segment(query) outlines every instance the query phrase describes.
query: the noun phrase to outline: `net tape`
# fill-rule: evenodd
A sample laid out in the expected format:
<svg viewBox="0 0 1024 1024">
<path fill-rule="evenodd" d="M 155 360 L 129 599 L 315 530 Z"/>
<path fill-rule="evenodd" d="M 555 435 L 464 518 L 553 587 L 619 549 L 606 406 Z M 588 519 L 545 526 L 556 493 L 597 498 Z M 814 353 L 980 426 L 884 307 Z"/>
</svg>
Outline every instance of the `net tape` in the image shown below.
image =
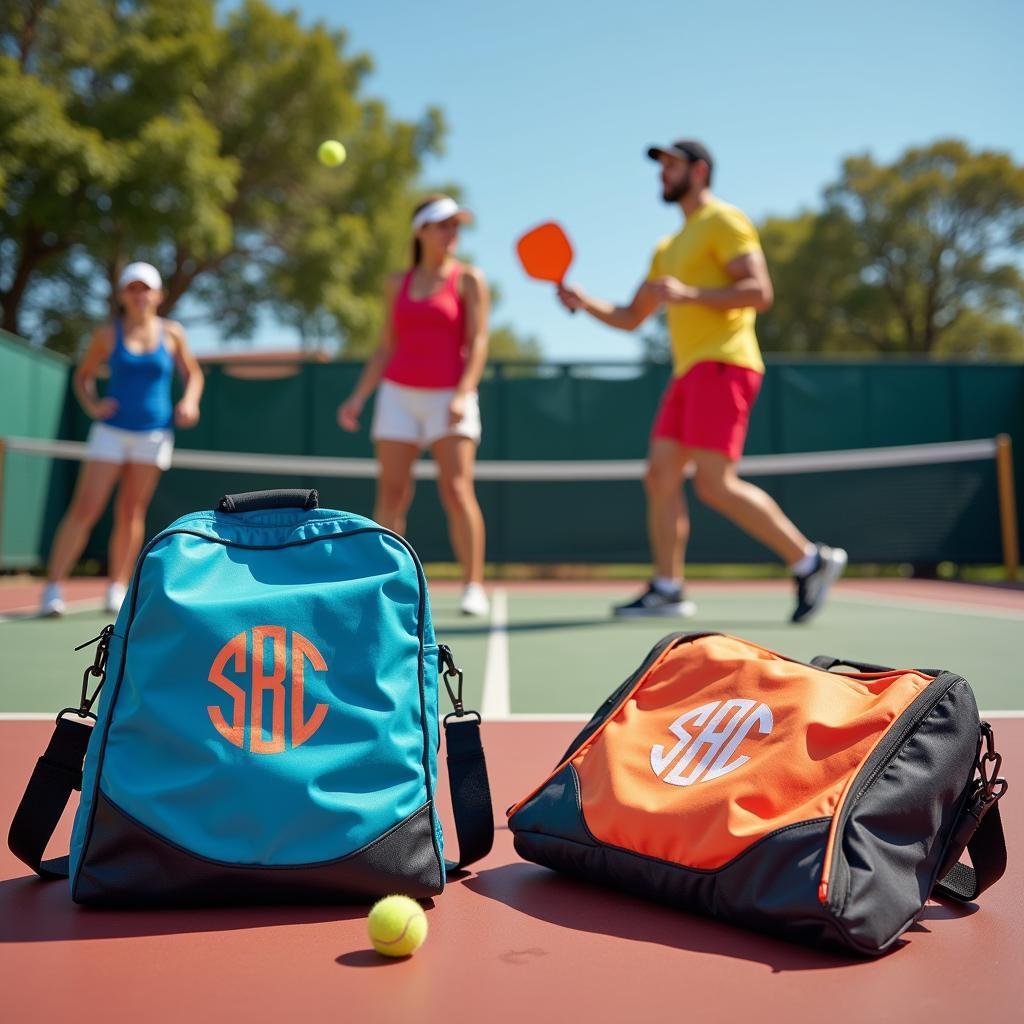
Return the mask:
<svg viewBox="0 0 1024 1024">
<path fill-rule="evenodd" d="M 739 472 L 745 476 L 759 476 L 930 465 L 994 459 L 998 451 L 995 439 L 973 440 L 821 452 L 746 456 L 739 461 Z M 176 448 L 171 468 L 261 473 L 269 475 L 316 476 L 346 478 L 376 478 L 378 471 L 376 459 L 191 450 Z M 477 461 L 474 476 L 479 481 L 520 482 L 640 480 L 647 468 L 644 460 Z M 81 461 L 87 458 L 87 445 L 83 442 L 11 437 L 5 439 L 6 450 Z M 412 468 L 416 479 L 437 479 L 437 466 L 432 460 L 418 460 Z"/>
</svg>

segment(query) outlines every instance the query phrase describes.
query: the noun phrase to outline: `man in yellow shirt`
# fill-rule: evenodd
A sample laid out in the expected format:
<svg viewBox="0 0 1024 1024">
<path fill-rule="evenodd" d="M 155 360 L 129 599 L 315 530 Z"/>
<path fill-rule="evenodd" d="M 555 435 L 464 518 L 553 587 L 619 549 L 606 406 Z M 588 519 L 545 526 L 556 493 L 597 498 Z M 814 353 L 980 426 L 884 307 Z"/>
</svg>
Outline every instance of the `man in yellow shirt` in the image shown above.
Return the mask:
<svg viewBox="0 0 1024 1024">
<path fill-rule="evenodd" d="M 809 542 L 767 493 L 738 476 L 736 466 L 743 450 L 750 414 L 765 371 L 754 329 L 756 313 L 771 307 L 773 289 L 756 230 L 744 213 L 711 194 L 712 156 L 700 142 L 685 139 L 649 149 L 648 155 L 659 162 L 664 202 L 678 204 L 685 220 L 681 232 L 658 243 L 648 275 L 627 306 L 618 306 L 590 296 L 575 285 L 562 285 L 558 295 L 568 310 L 582 309 L 609 326 L 631 331 L 665 304 L 673 356 L 673 377 L 663 397 L 652 427 L 645 483 L 648 525 L 655 575 L 647 590 L 635 600 L 614 609 L 621 616 L 692 615 L 696 606 L 685 598 L 684 559 L 690 521 L 682 485 L 688 465 L 693 465 L 696 496 L 777 553 L 794 574 L 798 597 L 792 621 L 804 621 L 820 608 L 830 585 L 842 574 L 847 558 L 845 550 Z"/>
</svg>

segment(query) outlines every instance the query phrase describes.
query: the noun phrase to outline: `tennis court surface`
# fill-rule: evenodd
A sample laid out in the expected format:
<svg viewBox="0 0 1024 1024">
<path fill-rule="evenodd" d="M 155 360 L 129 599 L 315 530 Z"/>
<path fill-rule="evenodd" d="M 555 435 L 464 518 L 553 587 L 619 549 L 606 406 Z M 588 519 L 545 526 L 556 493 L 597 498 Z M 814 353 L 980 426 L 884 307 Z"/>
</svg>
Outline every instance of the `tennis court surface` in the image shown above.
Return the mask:
<svg viewBox="0 0 1024 1024">
<path fill-rule="evenodd" d="M 490 623 L 459 618 L 456 592 L 442 583 L 431 589 L 438 639 L 451 645 L 466 674 L 468 704 L 481 707 L 498 831 L 494 851 L 467 876 L 453 882 L 428 910 L 431 933 L 426 946 L 408 961 L 386 961 L 368 949 L 364 907 L 210 909 L 163 912 L 100 912 L 73 906 L 62 883 L 38 884 L 5 849 L 0 856 L 0 978 L 5 982 L 2 1020 L 33 1021 L 101 1017 L 107 1021 L 204 1021 L 213 1019 L 550 1020 L 581 1016 L 594 1021 L 693 1019 L 709 1022 L 755 1017 L 801 1021 L 1017 1019 L 1024 987 L 1017 965 L 1023 934 L 1024 887 L 1014 856 L 1024 843 L 1018 766 L 1024 745 L 1024 688 L 1017 649 L 1024 624 L 1024 591 L 912 580 L 865 580 L 840 583 L 822 616 L 805 627 L 789 627 L 790 589 L 782 582 L 694 584 L 699 615 L 686 626 L 734 633 L 803 660 L 821 652 L 897 665 L 942 665 L 966 675 L 994 726 L 1010 788 L 1001 806 L 1011 861 L 1008 873 L 973 906 L 930 904 L 898 950 L 871 963 L 790 944 L 570 880 L 516 858 L 502 812 L 547 774 L 584 719 L 635 666 L 673 621 L 613 622 L 607 610 L 631 585 L 547 583 L 496 584 Z M 100 586 L 81 580 L 69 592 L 72 613 L 57 622 L 31 619 L 39 587 L 8 584 L 0 588 L 0 624 L 6 668 L 0 706 L 0 813 L 7 822 L 50 732 L 54 711 L 76 701 L 85 659 L 72 648 L 95 635 L 108 618 L 98 610 Z M 54 852 L 64 852 L 70 816 L 54 840 Z M 442 795 L 442 816 L 450 827 L 447 797 Z"/>
</svg>

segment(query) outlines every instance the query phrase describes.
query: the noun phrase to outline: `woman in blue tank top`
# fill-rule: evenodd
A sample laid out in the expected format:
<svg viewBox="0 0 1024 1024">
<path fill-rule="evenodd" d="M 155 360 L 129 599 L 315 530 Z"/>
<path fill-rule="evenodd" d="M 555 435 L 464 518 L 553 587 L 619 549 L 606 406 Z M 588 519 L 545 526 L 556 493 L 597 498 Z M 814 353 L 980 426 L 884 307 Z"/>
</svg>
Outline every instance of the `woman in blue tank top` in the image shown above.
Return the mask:
<svg viewBox="0 0 1024 1024">
<path fill-rule="evenodd" d="M 204 378 L 180 324 L 156 316 L 164 296 L 160 274 L 151 264 L 136 262 L 127 266 L 119 278 L 119 298 L 124 316 L 95 330 L 72 379 L 77 399 L 94 421 L 88 440 L 88 457 L 80 474 L 72 501 L 56 532 L 48 564 L 48 582 L 42 599 L 42 614 L 59 615 L 65 610 L 60 586 L 79 558 L 116 485 L 117 493 L 109 551 L 107 609 L 115 615 L 123 600 L 130 575 L 144 539 L 146 512 L 162 471 L 170 466 L 173 449 L 173 426 L 188 428 L 197 424 Z M 96 391 L 96 376 L 104 362 L 109 368 L 109 383 L 102 399 Z M 172 403 L 172 380 L 175 366 L 183 378 L 184 392 L 176 406 Z"/>
</svg>

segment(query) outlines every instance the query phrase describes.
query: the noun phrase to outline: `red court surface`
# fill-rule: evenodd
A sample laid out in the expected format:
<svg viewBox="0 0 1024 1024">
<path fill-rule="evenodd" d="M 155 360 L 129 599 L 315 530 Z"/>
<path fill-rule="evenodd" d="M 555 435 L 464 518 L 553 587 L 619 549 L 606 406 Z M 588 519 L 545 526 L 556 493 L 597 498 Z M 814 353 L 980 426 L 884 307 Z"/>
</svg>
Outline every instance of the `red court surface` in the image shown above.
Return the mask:
<svg viewBox="0 0 1024 1024">
<path fill-rule="evenodd" d="M 543 778 L 579 726 L 564 722 L 488 724 L 485 733 L 498 828 L 494 851 L 468 876 L 451 884 L 428 911 L 431 938 L 411 960 L 387 961 L 369 950 L 364 928 L 365 908 L 246 909 L 127 912 L 88 911 L 71 904 L 64 883 L 38 883 L 4 849 L 0 855 L 0 1020 L 14 1023 L 70 1020 L 156 1024 L 174 1021 L 486 1021 L 700 1021 L 912 1022 L 1018 1020 L 1024 989 L 1020 960 L 1024 928 L 1024 887 L 1016 855 L 1024 846 L 1024 784 L 1015 771 L 1024 742 L 1024 719 L 1000 719 L 994 723 L 1011 787 L 1002 804 L 1011 868 L 974 908 L 930 904 L 900 947 L 878 961 L 863 961 L 789 944 L 560 877 L 516 858 L 502 811 Z M 49 733 L 48 723 L 0 721 L 0 821 L 9 822 L 27 776 Z M 65 822 L 52 852 L 65 852 L 68 830 Z"/>
</svg>

